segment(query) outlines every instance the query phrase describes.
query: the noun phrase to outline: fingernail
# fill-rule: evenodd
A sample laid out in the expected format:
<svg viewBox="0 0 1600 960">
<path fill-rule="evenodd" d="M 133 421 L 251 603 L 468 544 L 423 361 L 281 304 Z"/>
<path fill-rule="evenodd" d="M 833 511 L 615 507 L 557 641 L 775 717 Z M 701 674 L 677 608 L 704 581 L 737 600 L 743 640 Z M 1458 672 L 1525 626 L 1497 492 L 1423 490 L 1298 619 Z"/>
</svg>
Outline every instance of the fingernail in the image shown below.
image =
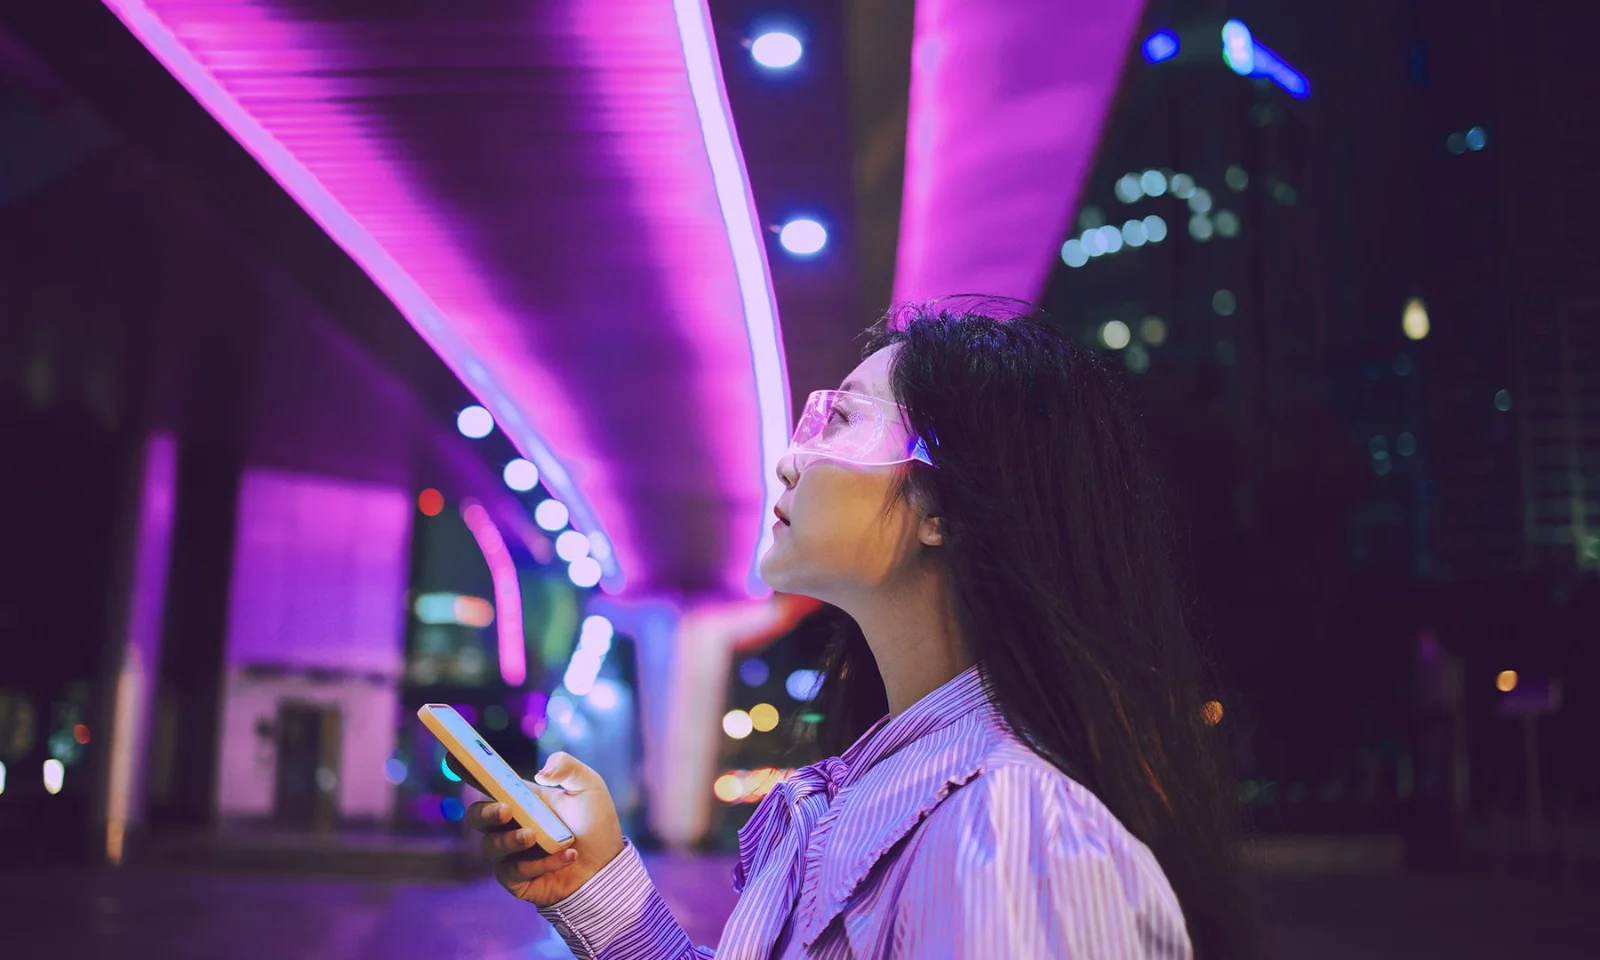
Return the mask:
<svg viewBox="0 0 1600 960">
<path fill-rule="evenodd" d="M 517 832 L 516 839 L 519 844 L 528 844 L 533 842 L 533 832 L 529 829 L 522 829 Z"/>
<path fill-rule="evenodd" d="M 578 858 L 578 854 L 576 850 L 569 849 L 563 853 L 563 859 L 567 862 L 573 862 Z"/>
</svg>

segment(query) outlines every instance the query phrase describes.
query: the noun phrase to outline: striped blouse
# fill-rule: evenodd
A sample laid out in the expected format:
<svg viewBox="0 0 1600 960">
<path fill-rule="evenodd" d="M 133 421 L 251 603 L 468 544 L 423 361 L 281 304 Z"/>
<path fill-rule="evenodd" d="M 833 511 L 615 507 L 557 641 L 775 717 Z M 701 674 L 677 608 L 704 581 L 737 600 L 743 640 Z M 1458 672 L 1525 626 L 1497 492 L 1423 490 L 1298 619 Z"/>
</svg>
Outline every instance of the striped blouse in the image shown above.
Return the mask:
<svg viewBox="0 0 1600 960">
<path fill-rule="evenodd" d="M 1151 958 L 1189 960 L 1192 952 L 1179 904 L 1154 856 L 1087 790 L 1032 752 L 1007 730 L 975 666 L 863 735 L 844 755 L 798 770 L 764 799 L 740 834 L 734 885 L 740 896 L 716 950 L 694 946 L 668 910 L 631 845 L 569 897 L 541 911 L 581 960 L 804 958 Z"/>
</svg>

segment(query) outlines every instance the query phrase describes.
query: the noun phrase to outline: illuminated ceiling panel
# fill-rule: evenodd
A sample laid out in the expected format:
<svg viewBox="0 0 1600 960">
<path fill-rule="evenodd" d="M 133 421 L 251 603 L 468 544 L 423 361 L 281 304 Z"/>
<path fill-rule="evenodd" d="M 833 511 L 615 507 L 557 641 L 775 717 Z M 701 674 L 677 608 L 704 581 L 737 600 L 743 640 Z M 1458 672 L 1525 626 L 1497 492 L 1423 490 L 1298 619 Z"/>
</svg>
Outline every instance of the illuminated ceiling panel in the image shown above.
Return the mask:
<svg viewBox="0 0 1600 960">
<path fill-rule="evenodd" d="M 954 293 L 994 294 L 1032 300 L 1038 299 L 1091 162 L 1144 6 L 1142 0 L 1008 0 L 919 0 L 916 5 L 905 179 L 895 283 L 896 299 L 918 299 Z"/>
<path fill-rule="evenodd" d="M 337 0 L 106 0 L 117 16 L 363 269 L 497 420 L 586 532 L 601 531 L 613 545 L 604 587 L 732 595 L 745 592 L 776 488 L 769 465 L 787 440 L 789 401 L 776 312 L 738 144 L 727 111 L 703 0 L 613 0 L 604 4 L 545 4 L 492 0 L 465 5 Z"/>
</svg>

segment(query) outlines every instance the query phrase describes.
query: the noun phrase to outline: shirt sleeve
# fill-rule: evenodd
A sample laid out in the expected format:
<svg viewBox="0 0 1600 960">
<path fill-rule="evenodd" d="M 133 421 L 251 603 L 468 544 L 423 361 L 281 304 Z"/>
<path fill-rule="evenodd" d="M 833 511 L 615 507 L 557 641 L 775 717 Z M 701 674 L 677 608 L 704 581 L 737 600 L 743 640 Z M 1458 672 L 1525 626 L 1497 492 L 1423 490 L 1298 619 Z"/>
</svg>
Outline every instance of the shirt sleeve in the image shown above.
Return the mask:
<svg viewBox="0 0 1600 960">
<path fill-rule="evenodd" d="M 567 898 L 539 911 L 556 929 L 578 960 L 694 960 L 714 957 L 712 949 L 694 946 L 655 888 L 633 844 L 625 843 L 623 851 Z"/>
<path fill-rule="evenodd" d="M 1180 907 L 1153 855 L 1118 823 L 1084 788 L 1054 773 L 1020 766 L 992 770 L 950 797 L 921 826 L 896 908 L 893 955 L 908 958 L 1050 957 L 1083 960 L 1138 958 L 1145 960 L 1192 960 L 1192 950 Z"/>
</svg>

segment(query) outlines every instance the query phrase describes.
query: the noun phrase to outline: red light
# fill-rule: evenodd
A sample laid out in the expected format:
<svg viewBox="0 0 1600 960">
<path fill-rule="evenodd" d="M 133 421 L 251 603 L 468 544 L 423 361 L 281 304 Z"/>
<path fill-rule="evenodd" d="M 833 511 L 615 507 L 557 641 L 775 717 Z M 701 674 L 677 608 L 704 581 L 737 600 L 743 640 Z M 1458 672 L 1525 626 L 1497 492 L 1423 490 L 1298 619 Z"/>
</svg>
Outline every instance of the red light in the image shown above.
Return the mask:
<svg viewBox="0 0 1600 960">
<path fill-rule="evenodd" d="M 433 488 L 427 488 L 420 492 L 417 503 L 420 512 L 429 517 L 438 516 L 444 509 L 444 497 L 439 491 Z"/>
<path fill-rule="evenodd" d="M 74 727 L 74 735 L 77 742 L 81 745 L 87 745 L 90 741 L 90 730 L 85 724 L 79 724 Z"/>
</svg>

